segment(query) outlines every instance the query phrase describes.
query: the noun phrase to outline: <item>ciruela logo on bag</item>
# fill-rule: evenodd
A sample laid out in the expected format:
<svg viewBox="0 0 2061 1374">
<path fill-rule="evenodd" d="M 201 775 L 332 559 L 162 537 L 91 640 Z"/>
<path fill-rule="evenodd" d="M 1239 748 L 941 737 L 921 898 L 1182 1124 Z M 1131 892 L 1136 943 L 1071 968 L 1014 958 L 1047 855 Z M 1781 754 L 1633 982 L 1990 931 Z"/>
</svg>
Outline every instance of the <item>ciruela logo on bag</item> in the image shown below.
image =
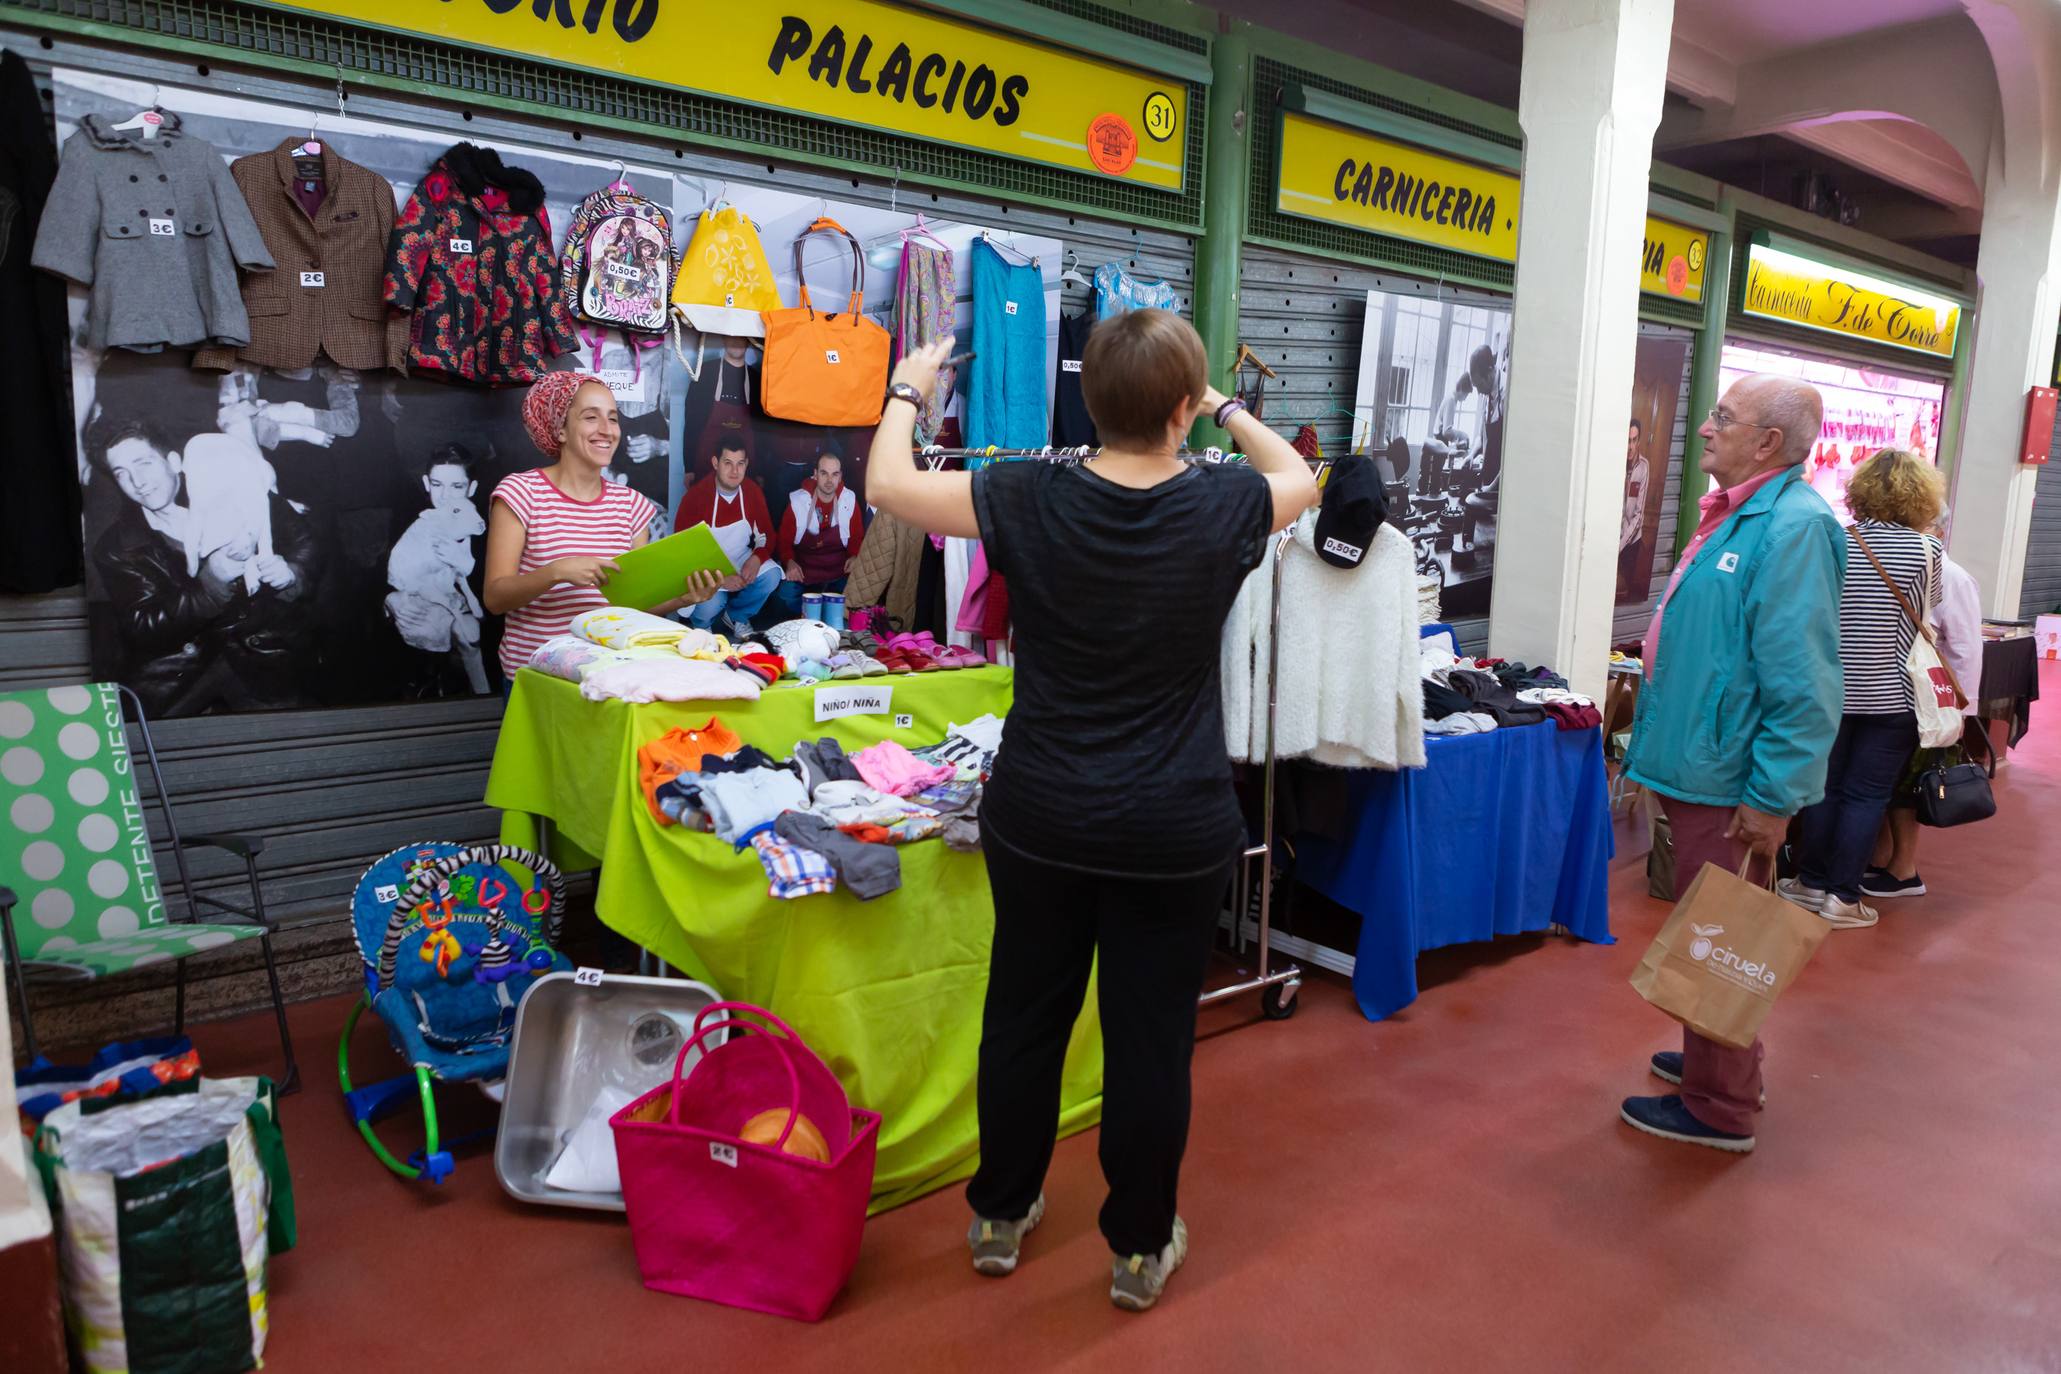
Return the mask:
<svg viewBox="0 0 2061 1374">
<path fill-rule="evenodd" d="M 1761 988 L 1773 989 L 1777 981 L 1776 972 L 1759 962 L 1742 960 L 1734 950 L 1714 944 L 1713 937 L 1724 934 L 1724 927 L 1720 925 L 1707 926 L 1692 923 L 1690 928 L 1696 937 L 1688 948 L 1691 958 L 1706 965 L 1714 975 L 1757 991 Z"/>
</svg>

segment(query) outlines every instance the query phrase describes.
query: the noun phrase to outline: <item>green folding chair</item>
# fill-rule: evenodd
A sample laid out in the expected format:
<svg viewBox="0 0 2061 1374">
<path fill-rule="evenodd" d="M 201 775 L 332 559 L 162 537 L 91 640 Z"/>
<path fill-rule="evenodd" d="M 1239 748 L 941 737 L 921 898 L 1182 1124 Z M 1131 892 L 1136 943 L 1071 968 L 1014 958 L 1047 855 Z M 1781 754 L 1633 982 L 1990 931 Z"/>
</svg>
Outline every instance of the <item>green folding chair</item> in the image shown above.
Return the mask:
<svg viewBox="0 0 2061 1374">
<path fill-rule="evenodd" d="M 99 683 L 0 693 L 0 799 L 9 823 L 0 833 L 0 938 L 19 1007 L 25 1047 L 31 1062 L 39 1056 L 29 997 L 30 980 L 91 980 L 173 962 L 175 966 L 175 1034 L 184 1031 L 186 958 L 255 938 L 261 943 L 286 1066 L 280 1092 L 292 1092 L 298 1077 L 257 869 L 262 837 L 238 834 L 180 834 L 142 706 L 135 694 L 119 684 Z M 242 858 L 251 895 L 248 909 L 195 890 L 185 855 L 193 846 L 219 849 Z M 156 802 L 186 905 L 183 918 L 172 915 L 160 886 L 145 807 Z M 146 797 L 123 721 L 131 718 L 154 785 Z M 203 908 L 228 914 L 233 920 L 198 920 Z"/>
</svg>

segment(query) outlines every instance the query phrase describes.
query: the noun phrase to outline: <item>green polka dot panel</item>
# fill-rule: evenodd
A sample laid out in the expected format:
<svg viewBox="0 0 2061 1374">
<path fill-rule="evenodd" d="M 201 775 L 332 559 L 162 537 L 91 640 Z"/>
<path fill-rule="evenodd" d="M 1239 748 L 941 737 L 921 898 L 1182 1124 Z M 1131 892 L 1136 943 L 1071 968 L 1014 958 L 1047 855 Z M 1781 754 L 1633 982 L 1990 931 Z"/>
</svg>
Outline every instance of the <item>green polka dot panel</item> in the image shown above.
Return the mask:
<svg viewBox="0 0 2061 1374">
<path fill-rule="evenodd" d="M 9 822 L 0 835 L 0 882 L 18 895 L 14 926 L 21 955 L 29 962 L 48 960 L 110 973 L 192 948 L 205 949 L 237 938 L 233 935 L 194 946 L 169 931 L 136 774 L 123 727 L 121 697 L 112 683 L 0 693 L 0 807 Z M 161 947 L 142 943 L 160 931 L 173 941 Z"/>
</svg>

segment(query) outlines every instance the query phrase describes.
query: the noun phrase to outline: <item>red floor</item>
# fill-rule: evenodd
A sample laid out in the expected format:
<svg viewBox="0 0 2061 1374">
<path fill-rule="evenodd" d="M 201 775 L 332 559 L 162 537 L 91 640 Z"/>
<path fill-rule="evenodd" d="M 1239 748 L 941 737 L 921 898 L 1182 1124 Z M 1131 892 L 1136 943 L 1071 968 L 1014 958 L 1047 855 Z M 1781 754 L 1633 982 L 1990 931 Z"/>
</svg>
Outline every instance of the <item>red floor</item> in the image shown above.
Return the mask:
<svg viewBox="0 0 2061 1374">
<path fill-rule="evenodd" d="M 820 1327 L 746 1314 L 642 1290 L 620 1219 L 523 1207 L 500 1194 L 488 1155 L 473 1154 L 441 1192 L 399 1182 L 377 1167 L 346 1124 L 326 1062 L 345 1007 L 335 1000 L 295 1010 L 311 1082 L 285 1109 L 304 1244 L 274 1266 L 270 1369 L 577 1370 L 1159 1370 L 2008 1371 L 2061 1370 L 2061 944 L 2055 921 L 2061 872 L 2061 671 L 2045 668 L 2045 719 L 1998 784 L 2004 814 L 1982 827 L 1927 835 L 1923 871 L 1935 895 L 1890 906 L 1877 930 L 1836 933 L 1773 1017 L 1759 1152 L 1744 1159 L 1649 1139 L 1616 1121 L 1619 1097 L 1658 1090 L 1643 1060 L 1678 1037 L 1624 982 L 1665 913 L 1628 864 L 1613 883 L 1614 948 L 1533 939 L 1426 956 L 1424 996 L 1401 1017 L 1368 1024 L 1338 982 L 1312 984 L 1294 1021 L 1253 1025 L 1250 1005 L 1208 1014 L 1196 1060 L 1196 1118 L 1182 1195 L 1196 1250 L 1158 1311 L 1132 1318 L 1108 1307 L 1093 1133 L 1061 1143 L 1049 1188 L 1052 1210 L 1015 1277 L 983 1281 L 966 1268 L 962 1196 L 953 1188 L 871 1222 L 854 1284 Z M 207 1026 L 199 1037 L 214 1073 L 264 1067 L 272 1046 L 264 1021 Z M 362 1066 L 386 1053 L 369 1026 L 359 1040 Z"/>
</svg>

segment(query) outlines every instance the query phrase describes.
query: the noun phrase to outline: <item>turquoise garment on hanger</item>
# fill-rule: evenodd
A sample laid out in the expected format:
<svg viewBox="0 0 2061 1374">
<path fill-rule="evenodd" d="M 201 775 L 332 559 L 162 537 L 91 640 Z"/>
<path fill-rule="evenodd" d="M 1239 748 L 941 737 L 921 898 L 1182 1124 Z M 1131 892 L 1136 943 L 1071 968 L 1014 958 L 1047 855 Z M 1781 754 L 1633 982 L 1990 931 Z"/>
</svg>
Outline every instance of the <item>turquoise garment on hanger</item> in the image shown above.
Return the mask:
<svg viewBox="0 0 2061 1374">
<path fill-rule="evenodd" d="M 1045 290 L 1041 271 L 1033 264 L 1013 264 L 983 238 L 972 245 L 972 359 L 964 414 L 963 437 L 966 447 L 1038 448 L 1048 443 L 1047 410 Z"/>
</svg>

